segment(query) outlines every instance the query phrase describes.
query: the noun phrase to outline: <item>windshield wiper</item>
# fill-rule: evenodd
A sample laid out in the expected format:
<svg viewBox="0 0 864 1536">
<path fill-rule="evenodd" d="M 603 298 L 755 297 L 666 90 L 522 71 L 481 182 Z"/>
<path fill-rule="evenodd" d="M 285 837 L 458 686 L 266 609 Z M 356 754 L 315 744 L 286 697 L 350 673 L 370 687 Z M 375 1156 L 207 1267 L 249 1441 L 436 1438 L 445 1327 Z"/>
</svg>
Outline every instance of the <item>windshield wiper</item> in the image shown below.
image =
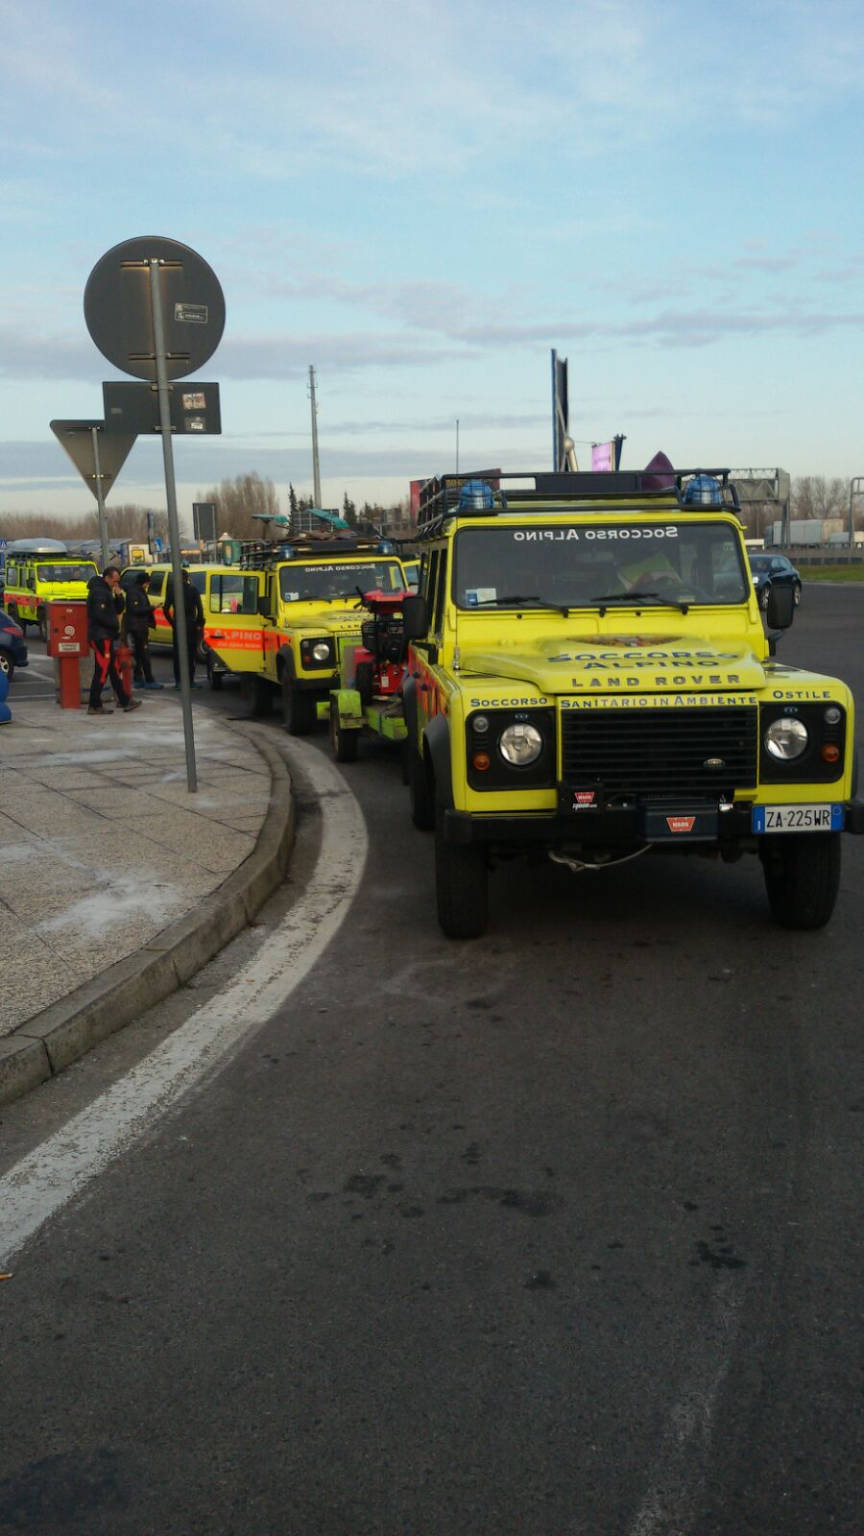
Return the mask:
<svg viewBox="0 0 864 1536">
<path fill-rule="evenodd" d="M 685 614 L 689 611 L 690 602 L 679 599 L 675 599 L 655 591 L 630 591 L 593 595 L 590 601 L 601 605 L 599 611 L 601 617 L 605 615 L 606 605 L 618 603 L 636 606 L 649 601 L 661 606 L 671 606 L 679 608 L 681 612 Z"/>
<path fill-rule="evenodd" d="M 538 595 L 532 595 L 512 594 L 485 600 L 469 605 L 471 609 L 489 606 L 534 605 L 559 611 L 564 617 L 569 617 L 571 608 Z"/>
</svg>

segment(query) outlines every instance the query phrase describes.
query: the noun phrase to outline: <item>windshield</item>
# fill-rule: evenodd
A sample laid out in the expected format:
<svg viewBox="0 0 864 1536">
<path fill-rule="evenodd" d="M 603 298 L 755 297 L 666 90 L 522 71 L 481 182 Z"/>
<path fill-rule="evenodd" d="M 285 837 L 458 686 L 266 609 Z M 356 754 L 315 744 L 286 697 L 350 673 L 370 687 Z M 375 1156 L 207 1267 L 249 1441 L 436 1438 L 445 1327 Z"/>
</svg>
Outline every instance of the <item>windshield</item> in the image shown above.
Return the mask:
<svg viewBox="0 0 864 1536">
<path fill-rule="evenodd" d="M 294 563 L 280 567 L 279 574 L 281 598 L 287 602 L 310 600 L 330 600 L 346 597 L 356 597 L 358 590 L 364 593 L 368 591 L 392 592 L 404 590 L 404 582 L 399 562 L 391 559 L 371 559 L 367 561 L 332 561 L 303 564 Z"/>
<path fill-rule="evenodd" d="M 455 539 L 454 598 L 460 609 L 548 607 L 565 609 L 626 606 L 639 597 L 651 602 L 690 606 L 744 602 L 752 591 L 735 529 L 722 522 L 688 523 L 671 521 L 609 524 L 509 524 L 460 530 Z"/>
<path fill-rule="evenodd" d="M 37 580 L 45 582 L 87 582 L 98 573 L 96 567 L 92 562 L 78 564 L 68 562 L 60 564 L 38 564 L 37 569 Z"/>
</svg>

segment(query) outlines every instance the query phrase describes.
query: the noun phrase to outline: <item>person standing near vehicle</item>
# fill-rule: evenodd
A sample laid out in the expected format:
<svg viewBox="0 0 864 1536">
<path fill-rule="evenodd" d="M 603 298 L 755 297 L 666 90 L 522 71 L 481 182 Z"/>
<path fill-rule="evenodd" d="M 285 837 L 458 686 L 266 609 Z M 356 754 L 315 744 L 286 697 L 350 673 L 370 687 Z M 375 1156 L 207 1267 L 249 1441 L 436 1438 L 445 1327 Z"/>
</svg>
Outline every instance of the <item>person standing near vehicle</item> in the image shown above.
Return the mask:
<svg viewBox="0 0 864 1536">
<path fill-rule="evenodd" d="M 150 580 L 149 572 L 144 571 L 137 574 L 134 583 L 127 589 L 123 626 L 134 655 L 134 685 L 153 689 L 161 689 L 163 685 L 154 680 L 152 670 L 149 646 L 149 630 L 154 624 L 154 612 L 148 596 Z"/>
<path fill-rule="evenodd" d="M 113 649 L 120 636 L 120 616 L 123 610 L 123 597 L 120 588 L 120 572 L 117 566 L 107 566 L 101 576 L 97 575 L 89 581 L 87 603 L 89 645 L 94 657 L 94 669 L 89 694 L 88 715 L 111 714 L 112 710 L 103 706 L 101 695 L 106 682 L 110 682 L 120 707 L 126 712 L 140 707 L 140 701 L 132 698 L 124 688 L 115 665 Z"/>
<path fill-rule="evenodd" d="M 195 676 L 197 653 L 204 629 L 204 613 L 200 594 L 190 581 L 188 566 L 184 565 L 182 569 L 182 587 L 181 591 L 186 621 L 186 634 L 190 687 L 197 687 Z M 174 620 L 175 603 L 173 585 L 169 578 L 163 610 L 166 620 L 171 625 L 173 638 L 172 655 L 175 687 L 180 687 L 180 672 L 178 638 Z"/>
</svg>

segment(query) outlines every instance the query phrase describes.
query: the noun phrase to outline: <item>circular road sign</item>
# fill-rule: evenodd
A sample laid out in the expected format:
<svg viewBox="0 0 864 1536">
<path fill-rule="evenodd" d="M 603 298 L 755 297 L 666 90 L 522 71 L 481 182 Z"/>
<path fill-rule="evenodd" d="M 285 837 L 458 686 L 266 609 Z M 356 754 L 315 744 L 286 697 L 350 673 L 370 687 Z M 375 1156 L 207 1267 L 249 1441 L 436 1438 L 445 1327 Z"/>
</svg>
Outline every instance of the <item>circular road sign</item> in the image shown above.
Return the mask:
<svg viewBox="0 0 864 1536">
<path fill-rule="evenodd" d="M 170 380 L 192 373 L 210 358 L 221 340 L 225 319 L 225 304 L 221 286 L 210 266 L 193 249 L 163 237 L 142 237 L 117 244 L 98 261 L 87 280 L 84 297 L 84 316 L 92 340 L 107 359 L 125 373 L 152 382 L 157 382 L 150 272 L 151 263 L 158 263 L 167 375 Z"/>
</svg>

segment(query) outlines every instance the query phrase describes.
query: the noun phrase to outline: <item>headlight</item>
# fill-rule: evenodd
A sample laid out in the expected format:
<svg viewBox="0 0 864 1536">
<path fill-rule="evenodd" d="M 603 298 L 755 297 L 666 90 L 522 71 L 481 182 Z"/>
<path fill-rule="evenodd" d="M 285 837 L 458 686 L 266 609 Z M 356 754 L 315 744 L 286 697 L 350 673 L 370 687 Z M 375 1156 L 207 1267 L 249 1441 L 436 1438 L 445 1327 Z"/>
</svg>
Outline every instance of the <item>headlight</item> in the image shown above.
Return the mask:
<svg viewBox="0 0 864 1536">
<path fill-rule="evenodd" d="M 301 645 L 301 657 L 304 664 L 308 666 L 332 663 L 333 649 L 331 641 L 326 639 L 320 640 L 302 640 Z"/>
<path fill-rule="evenodd" d="M 806 750 L 809 738 L 806 727 L 800 719 L 789 717 L 782 717 L 770 723 L 765 732 L 764 741 L 767 752 L 780 761 L 790 761 L 798 758 Z"/>
<path fill-rule="evenodd" d="M 536 761 L 542 751 L 543 739 L 537 728 L 531 724 L 515 723 L 505 728 L 499 739 L 498 746 L 503 758 L 513 766 L 526 766 Z"/>
</svg>

